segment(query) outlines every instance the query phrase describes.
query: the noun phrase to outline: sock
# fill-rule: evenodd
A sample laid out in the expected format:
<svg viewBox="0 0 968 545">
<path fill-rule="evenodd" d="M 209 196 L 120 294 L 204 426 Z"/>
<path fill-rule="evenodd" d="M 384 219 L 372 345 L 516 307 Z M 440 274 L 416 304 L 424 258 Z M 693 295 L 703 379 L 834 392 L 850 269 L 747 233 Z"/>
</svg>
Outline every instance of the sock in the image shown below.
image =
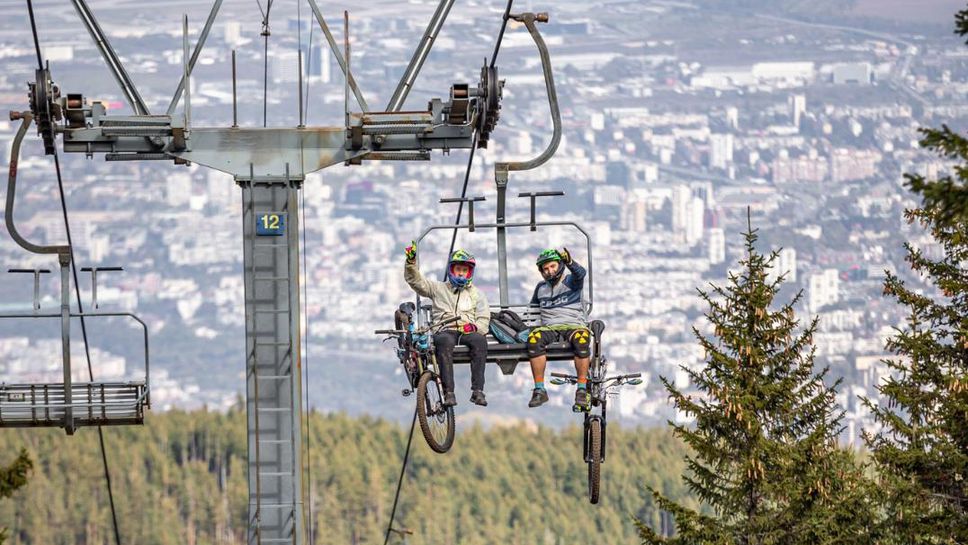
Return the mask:
<svg viewBox="0 0 968 545">
<path fill-rule="evenodd" d="M 581 390 L 582 390 L 586 389 L 587 383 L 587 378 L 583 379 L 578 379 L 577 388 Z"/>
<path fill-rule="evenodd" d="M 536 380 L 535 383 L 535 389 L 540 389 L 544 390 L 545 388 L 543 380 L 539 381 Z"/>
</svg>

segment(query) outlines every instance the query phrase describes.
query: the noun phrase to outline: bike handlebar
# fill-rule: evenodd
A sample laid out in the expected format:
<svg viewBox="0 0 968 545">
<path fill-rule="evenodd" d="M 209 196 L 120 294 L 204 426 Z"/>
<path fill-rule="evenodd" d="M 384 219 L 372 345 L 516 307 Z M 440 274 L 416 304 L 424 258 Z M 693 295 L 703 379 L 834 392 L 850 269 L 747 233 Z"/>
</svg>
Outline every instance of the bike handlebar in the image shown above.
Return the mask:
<svg viewBox="0 0 968 545">
<path fill-rule="evenodd" d="M 447 325 L 456 322 L 460 320 L 460 316 L 453 316 L 453 317 L 434 323 L 427 325 L 423 329 L 427 331 Z"/>
<path fill-rule="evenodd" d="M 603 383 L 615 381 L 616 382 L 625 381 L 625 380 L 642 378 L 642 373 L 631 373 L 633 374 L 620 375 L 608 377 L 601 381 Z M 554 378 L 559 378 L 573 382 L 577 382 L 577 376 L 563 373 L 551 372 L 550 376 Z"/>
</svg>

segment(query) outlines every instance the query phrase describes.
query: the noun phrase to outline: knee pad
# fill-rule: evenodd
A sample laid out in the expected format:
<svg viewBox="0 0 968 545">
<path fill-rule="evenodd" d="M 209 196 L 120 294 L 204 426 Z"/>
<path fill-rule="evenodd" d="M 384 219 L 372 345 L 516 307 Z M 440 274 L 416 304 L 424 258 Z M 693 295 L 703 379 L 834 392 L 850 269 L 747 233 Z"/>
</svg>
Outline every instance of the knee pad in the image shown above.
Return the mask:
<svg viewBox="0 0 968 545">
<path fill-rule="evenodd" d="M 542 332 L 539 330 L 532 330 L 529 334 L 528 339 L 526 344 L 529 357 L 535 357 L 544 355 L 546 342 L 542 338 Z"/>
<path fill-rule="evenodd" d="M 577 357 L 585 358 L 590 356 L 590 343 L 591 335 L 589 330 L 584 328 L 573 331 L 569 339 Z"/>
</svg>

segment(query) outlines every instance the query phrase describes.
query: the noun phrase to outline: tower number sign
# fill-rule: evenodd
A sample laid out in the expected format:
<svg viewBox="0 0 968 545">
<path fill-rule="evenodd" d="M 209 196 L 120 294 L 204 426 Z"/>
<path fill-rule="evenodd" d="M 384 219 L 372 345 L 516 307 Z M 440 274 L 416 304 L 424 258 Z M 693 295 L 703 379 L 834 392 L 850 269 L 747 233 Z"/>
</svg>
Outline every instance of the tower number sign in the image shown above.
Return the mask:
<svg viewBox="0 0 968 545">
<path fill-rule="evenodd" d="M 285 216 L 277 213 L 266 213 L 257 215 L 256 228 L 256 235 L 261 236 L 282 236 L 285 232 Z"/>
</svg>

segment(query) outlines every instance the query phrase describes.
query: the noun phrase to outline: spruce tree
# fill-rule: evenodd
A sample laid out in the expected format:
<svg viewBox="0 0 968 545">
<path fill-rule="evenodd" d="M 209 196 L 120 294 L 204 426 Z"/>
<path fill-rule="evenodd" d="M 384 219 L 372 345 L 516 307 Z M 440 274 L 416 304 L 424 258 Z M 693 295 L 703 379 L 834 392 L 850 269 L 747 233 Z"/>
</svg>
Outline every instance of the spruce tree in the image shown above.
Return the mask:
<svg viewBox="0 0 968 545">
<path fill-rule="evenodd" d="M 5 468 L 0 468 L 0 499 L 6 499 L 11 498 L 14 492 L 26 484 L 28 474 L 33 467 L 32 462 L 27 454 L 26 450 L 22 450 L 12 464 Z M 4 543 L 7 536 L 6 528 L 0 528 L 0 545 Z"/>
<path fill-rule="evenodd" d="M 896 544 L 968 544 L 968 343 L 968 155 L 968 140 L 945 126 L 938 130 L 923 130 L 922 146 L 959 163 L 951 174 L 932 181 L 918 175 L 906 175 L 908 187 L 922 198 L 922 207 L 905 211 L 908 222 L 919 224 L 931 235 L 941 252 L 926 252 L 912 244 L 905 244 L 910 270 L 923 281 L 912 286 L 895 274 L 888 274 L 883 291 L 907 309 L 908 318 L 886 345 L 896 357 L 886 361 L 892 374 L 878 389 L 886 404 L 865 400 L 881 429 L 865 436 L 889 496 L 885 504 L 885 523 Z M 958 34 L 968 35 L 968 10 L 957 14 Z"/>
<path fill-rule="evenodd" d="M 803 292 L 781 307 L 774 307 L 782 278 L 770 281 L 767 276 L 778 254 L 763 255 L 756 250 L 757 232 L 749 226 L 745 234 L 746 255 L 737 273 L 730 273 L 726 287 L 712 285 L 710 291 L 697 290 L 708 308 L 706 315 L 714 331 L 711 339 L 695 328 L 693 332 L 706 353 L 705 365 L 700 371 L 683 366 L 697 392 L 685 393 L 663 377 L 663 382 L 677 410 L 696 419 L 692 425 L 670 423 L 674 431 L 693 451 L 682 479 L 705 506 L 701 511 L 690 509 L 651 489 L 658 506 L 674 515 L 676 535 L 666 539 L 641 522 L 637 522 L 643 543 L 698 544 L 759 544 L 870 543 L 871 511 L 868 500 L 872 490 L 850 452 L 837 447 L 843 413 L 835 406 L 835 386 L 825 385 L 826 369 L 815 371 L 812 338 L 817 326 L 816 318 L 801 329 L 793 311 Z"/>
<path fill-rule="evenodd" d="M 968 140 L 954 131 L 948 126 L 943 124 L 941 129 L 922 129 L 921 147 L 931 150 L 946 158 L 960 162 L 961 166 L 952 173 L 940 176 L 937 180 L 929 180 L 920 175 L 905 174 L 906 182 L 909 188 L 923 198 L 923 209 L 931 211 L 931 222 L 941 226 L 952 226 L 968 223 L 968 175 L 964 172 L 965 162 L 968 157 Z M 963 38 L 968 37 L 968 8 L 955 13 L 955 33 Z"/>
</svg>

